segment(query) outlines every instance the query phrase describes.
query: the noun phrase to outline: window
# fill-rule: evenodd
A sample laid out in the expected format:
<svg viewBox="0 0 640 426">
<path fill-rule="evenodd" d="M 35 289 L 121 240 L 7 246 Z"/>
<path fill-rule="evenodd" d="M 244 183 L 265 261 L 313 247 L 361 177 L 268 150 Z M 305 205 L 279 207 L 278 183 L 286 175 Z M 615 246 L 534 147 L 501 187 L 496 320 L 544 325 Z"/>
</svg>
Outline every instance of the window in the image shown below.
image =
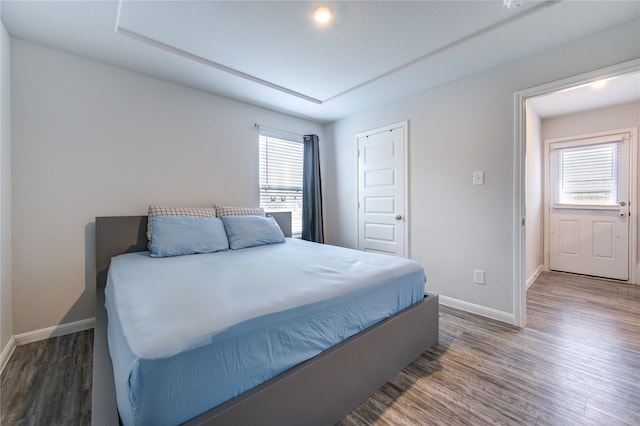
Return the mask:
<svg viewBox="0 0 640 426">
<path fill-rule="evenodd" d="M 618 183 L 617 179 L 619 158 L 619 142 L 563 147 L 552 149 L 551 156 L 553 172 L 556 177 L 554 200 L 557 204 L 593 205 L 616 205 L 618 197 Z"/>
<path fill-rule="evenodd" d="M 287 211 L 292 212 L 292 231 L 293 237 L 300 238 L 302 233 L 302 198 L 303 176 L 303 143 L 299 141 L 292 141 L 260 135 L 259 139 L 260 183 L 260 206 L 264 208 L 266 212 Z"/>
</svg>

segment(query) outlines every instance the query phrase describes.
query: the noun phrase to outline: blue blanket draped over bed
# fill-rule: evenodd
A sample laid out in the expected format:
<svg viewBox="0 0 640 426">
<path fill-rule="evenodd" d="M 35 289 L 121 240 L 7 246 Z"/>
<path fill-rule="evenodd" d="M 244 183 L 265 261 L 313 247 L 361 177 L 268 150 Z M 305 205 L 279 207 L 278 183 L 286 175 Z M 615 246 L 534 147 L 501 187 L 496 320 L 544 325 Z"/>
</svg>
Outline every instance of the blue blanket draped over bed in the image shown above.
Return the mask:
<svg viewBox="0 0 640 426">
<path fill-rule="evenodd" d="M 117 401 L 121 419 L 125 425 L 172 425 L 184 422 L 310 358 L 366 328 L 423 299 L 425 278 L 422 267 L 410 260 L 289 239 L 285 243 L 232 251 L 165 258 L 151 258 L 147 252 L 125 254 L 112 259 L 105 294 L 109 322 L 108 326 L 109 348 L 113 363 Z"/>
</svg>

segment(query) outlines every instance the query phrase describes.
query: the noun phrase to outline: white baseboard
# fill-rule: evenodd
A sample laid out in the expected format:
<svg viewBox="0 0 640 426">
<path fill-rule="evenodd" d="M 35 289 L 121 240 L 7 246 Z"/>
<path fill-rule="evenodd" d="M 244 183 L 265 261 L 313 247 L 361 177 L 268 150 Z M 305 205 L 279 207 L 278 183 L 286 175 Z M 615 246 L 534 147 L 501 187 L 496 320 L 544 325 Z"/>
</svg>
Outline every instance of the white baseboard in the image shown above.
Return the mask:
<svg viewBox="0 0 640 426">
<path fill-rule="evenodd" d="M 94 328 L 95 318 L 90 318 L 82 320 L 76 321 L 29 332 L 19 334 L 14 336 L 16 346 L 20 346 L 26 344 L 47 339 L 48 338 L 60 336 Z"/>
<path fill-rule="evenodd" d="M 527 280 L 526 283 L 526 289 L 528 289 L 538 277 L 542 271 L 544 266 L 542 265 L 541 264 Z"/>
<path fill-rule="evenodd" d="M 510 324 L 516 325 L 514 314 L 501 311 L 464 301 L 441 295 L 438 295 L 440 304 L 450 307 L 486 317 Z"/>
<path fill-rule="evenodd" d="M 8 362 L 16 347 L 14 336 L 11 336 L 7 344 L 3 350 L 0 356 L 0 373 L 3 371 Z"/>
</svg>

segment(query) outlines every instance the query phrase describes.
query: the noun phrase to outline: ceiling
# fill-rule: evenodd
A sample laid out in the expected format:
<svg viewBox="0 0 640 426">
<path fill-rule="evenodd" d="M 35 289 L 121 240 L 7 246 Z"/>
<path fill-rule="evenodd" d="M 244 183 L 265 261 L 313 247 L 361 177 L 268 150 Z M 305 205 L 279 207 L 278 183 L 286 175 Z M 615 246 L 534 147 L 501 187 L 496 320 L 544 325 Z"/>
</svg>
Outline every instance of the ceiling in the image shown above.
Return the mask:
<svg viewBox="0 0 640 426">
<path fill-rule="evenodd" d="M 533 97 L 528 100 L 528 106 L 532 107 L 540 118 L 547 118 L 560 115 L 631 102 L 640 101 L 640 73 L 634 72 L 587 84 L 583 84 L 548 94 Z"/>
<path fill-rule="evenodd" d="M 314 26 L 310 14 L 319 1 L 24 1 L 1 0 L 1 15 L 8 32 L 15 37 L 194 88 L 324 123 L 358 113 L 588 35 L 640 17 L 640 1 L 527 1 L 519 8 L 508 10 L 501 1 L 323 1 L 334 10 L 335 20 L 328 26 Z"/>
</svg>

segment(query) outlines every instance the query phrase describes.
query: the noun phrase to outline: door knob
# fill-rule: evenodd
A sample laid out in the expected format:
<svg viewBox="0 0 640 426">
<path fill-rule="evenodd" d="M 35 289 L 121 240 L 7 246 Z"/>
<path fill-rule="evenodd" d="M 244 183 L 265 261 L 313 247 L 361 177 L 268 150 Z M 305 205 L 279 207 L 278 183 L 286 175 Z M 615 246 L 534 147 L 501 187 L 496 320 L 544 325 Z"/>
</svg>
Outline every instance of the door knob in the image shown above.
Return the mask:
<svg viewBox="0 0 640 426">
<path fill-rule="evenodd" d="M 402 220 L 402 215 L 398 214 L 399 215 L 396 215 L 395 219 L 399 221 L 400 220 Z"/>
<path fill-rule="evenodd" d="M 620 201 L 619 204 L 622 208 L 623 207 L 626 205 L 626 202 L 622 201 Z"/>
</svg>

